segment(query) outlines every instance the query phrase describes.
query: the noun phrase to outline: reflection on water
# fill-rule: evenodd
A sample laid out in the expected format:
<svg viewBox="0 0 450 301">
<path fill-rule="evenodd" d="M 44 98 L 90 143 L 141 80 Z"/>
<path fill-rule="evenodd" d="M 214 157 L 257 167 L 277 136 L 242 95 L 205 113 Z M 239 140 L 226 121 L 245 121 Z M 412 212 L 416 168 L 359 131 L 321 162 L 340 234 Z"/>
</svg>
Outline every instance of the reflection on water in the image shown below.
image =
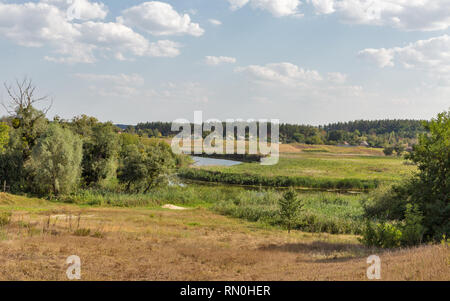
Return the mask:
<svg viewBox="0 0 450 301">
<path fill-rule="evenodd" d="M 242 162 L 230 160 L 223 159 L 207 158 L 203 157 L 191 156 L 195 163 L 192 165 L 197 166 L 232 166 L 237 165 L 242 163 Z"/>
</svg>

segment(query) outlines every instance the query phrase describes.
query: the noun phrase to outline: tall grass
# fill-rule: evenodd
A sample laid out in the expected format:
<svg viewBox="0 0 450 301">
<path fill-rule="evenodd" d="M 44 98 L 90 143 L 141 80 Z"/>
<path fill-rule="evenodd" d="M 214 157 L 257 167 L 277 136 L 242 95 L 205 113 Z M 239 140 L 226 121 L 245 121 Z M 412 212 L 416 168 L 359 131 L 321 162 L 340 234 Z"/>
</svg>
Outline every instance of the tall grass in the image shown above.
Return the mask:
<svg viewBox="0 0 450 301">
<path fill-rule="evenodd" d="M 304 193 L 299 196 L 305 202 L 304 211 L 299 219 L 296 223 L 293 228 L 308 232 L 325 232 L 335 234 L 358 234 L 362 233 L 364 226 L 363 217 L 362 219 L 363 211 L 357 196 L 353 196 L 331 193 L 320 192 L 318 193 Z M 216 203 L 213 208 L 218 213 L 255 222 L 260 222 L 274 226 L 281 226 L 282 222 L 279 216 L 278 200 L 281 196 L 280 192 L 268 191 L 269 192 L 246 191 L 233 200 L 226 200 Z"/>
<path fill-rule="evenodd" d="M 145 194 L 129 194 L 95 190 L 84 190 L 72 195 L 64 197 L 61 201 L 76 203 L 82 205 L 130 207 L 154 207 L 168 203 L 190 207 L 204 207 L 223 215 L 239 218 L 254 222 L 258 222 L 273 226 L 281 227 L 282 223 L 279 216 L 278 200 L 282 197 L 282 193 L 274 190 L 246 190 L 240 187 L 219 186 L 203 186 L 194 184 L 186 187 L 171 186 L 155 189 Z M 361 196 L 350 195 L 328 192 L 302 192 L 299 197 L 305 201 L 304 211 L 294 228 L 309 232 L 326 232 L 336 234 L 340 233 L 357 234 L 361 233 L 363 229 L 363 209 L 359 201 Z"/>
<path fill-rule="evenodd" d="M 337 178 L 321 178 L 306 176 L 268 176 L 257 174 L 248 174 L 225 172 L 208 170 L 193 168 L 184 168 L 179 171 L 178 176 L 182 178 L 193 180 L 231 184 L 238 185 L 266 186 L 269 187 L 288 187 L 292 186 L 297 187 L 301 187 L 327 189 L 372 189 L 377 187 L 381 182 L 377 179 L 368 179 L 346 178 L 341 179 Z"/>
</svg>

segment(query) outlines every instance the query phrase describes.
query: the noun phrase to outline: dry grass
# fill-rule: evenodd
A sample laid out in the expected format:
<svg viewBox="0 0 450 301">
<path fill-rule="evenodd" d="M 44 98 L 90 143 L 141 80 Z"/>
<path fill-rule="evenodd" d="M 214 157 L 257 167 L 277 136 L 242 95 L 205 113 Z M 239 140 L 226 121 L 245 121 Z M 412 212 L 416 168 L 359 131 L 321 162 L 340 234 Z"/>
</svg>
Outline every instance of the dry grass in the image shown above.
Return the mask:
<svg viewBox="0 0 450 301">
<path fill-rule="evenodd" d="M 352 146 L 344 147 L 340 146 L 324 145 L 311 145 L 296 143 L 290 144 L 280 144 L 280 153 L 295 153 L 313 151 L 325 152 L 333 154 L 352 154 L 363 155 L 380 156 L 384 156 L 383 149 L 379 148 L 375 148 L 356 146 Z"/>
<path fill-rule="evenodd" d="M 74 206 L 65 206 L 41 201 L 41 211 L 33 210 L 33 200 L 1 194 L 0 199 L 0 211 L 10 210 L 21 202 L 22 210 L 14 210 L 10 223 L 0 230 L 0 280 L 66 280 L 66 257 L 77 254 L 82 260 L 82 280 L 366 280 L 366 257 L 371 254 L 380 255 L 382 262 L 382 280 L 450 280 L 450 250 L 448 246 L 435 245 L 395 251 L 369 250 L 360 245 L 355 236 L 343 235 L 316 234 L 297 232 L 291 234 L 275 229 L 265 229 L 255 224 L 216 215 L 204 209 L 198 209 L 178 211 L 158 209 L 81 208 Z M 87 235 L 77 235 L 77 229 L 91 229 Z M 9 197 L 8 205 L 4 200 Z"/>
</svg>

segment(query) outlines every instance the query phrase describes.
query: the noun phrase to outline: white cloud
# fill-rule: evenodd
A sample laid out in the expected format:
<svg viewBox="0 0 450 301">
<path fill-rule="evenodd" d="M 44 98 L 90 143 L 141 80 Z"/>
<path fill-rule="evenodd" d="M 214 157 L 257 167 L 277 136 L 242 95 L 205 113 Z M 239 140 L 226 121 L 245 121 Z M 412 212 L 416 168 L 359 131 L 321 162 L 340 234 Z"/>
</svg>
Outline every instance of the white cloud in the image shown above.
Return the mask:
<svg viewBox="0 0 450 301">
<path fill-rule="evenodd" d="M 317 14 L 329 14 L 335 12 L 334 5 L 335 0 L 308 0 L 314 7 L 316 11 Z"/>
<path fill-rule="evenodd" d="M 96 61 L 98 56 L 115 58 L 121 60 L 127 59 L 128 56 L 173 57 L 179 54 L 179 44 L 167 40 L 151 42 L 126 25 L 113 22 L 100 22 L 88 21 L 74 23 L 67 19 L 66 12 L 48 3 L 36 3 L 31 2 L 22 4 L 8 4 L 0 3 L 0 35 L 5 37 L 22 46 L 29 47 L 49 47 L 53 53 L 44 58 L 50 61 L 64 63 L 92 63 Z"/>
<path fill-rule="evenodd" d="M 329 72 L 331 73 L 327 73 L 327 79 L 331 82 L 339 84 L 344 84 L 347 80 L 348 75 L 338 72 Z"/>
<path fill-rule="evenodd" d="M 155 57 L 175 57 L 179 55 L 180 54 L 180 50 L 178 49 L 182 46 L 180 44 L 169 40 L 160 40 L 155 43 L 151 43 L 148 52 L 149 55 Z"/>
<path fill-rule="evenodd" d="M 389 49 L 382 48 L 378 49 L 369 48 L 363 50 L 358 53 L 359 57 L 364 58 L 371 61 L 379 66 L 379 67 L 394 66 L 393 59 L 393 51 Z"/>
<path fill-rule="evenodd" d="M 250 82 L 256 85 L 252 91 L 257 91 L 257 93 L 265 93 L 271 99 L 279 99 L 280 97 L 288 99 L 303 99 L 309 101 L 333 101 L 344 98 L 355 98 L 363 96 L 363 87 L 356 85 L 347 84 L 347 75 L 336 72 L 332 72 L 322 75 L 318 71 L 305 69 L 291 63 L 283 62 L 285 63 L 277 63 L 267 64 L 263 66 L 259 65 L 253 65 L 245 67 L 239 67 L 234 70 L 237 72 L 246 75 Z"/>
<path fill-rule="evenodd" d="M 88 0 L 75 0 L 71 1 L 63 0 L 42 0 L 41 2 L 53 5 L 57 7 L 61 10 L 64 10 L 67 14 L 67 19 L 90 20 L 94 20 L 99 19 L 103 20 L 107 15 L 108 11 L 107 7 L 101 2 L 91 2 Z"/>
<path fill-rule="evenodd" d="M 309 0 L 318 14 L 327 14 L 336 13 L 343 22 L 354 24 L 363 24 L 385 26 L 389 26 L 400 29 L 409 31 L 414 30 L 426 31 L 443 30 L 450 27 L 450 1 L 446 0 L 376 0 L 378 1 L 368 0 Z"/>
<path fill-rule="evenodd" d="M 245 67 L 239 67 L 234 70 L 237 72 L 243 72 L 249 76 L 257 81 L 262 81 L 274 83 L 279 83 L 292 86 L 304 84 L 305 82 L 312 81 L 321 81 L 322 79 L 318 71 L 314 70 L 306 70 L 295 65 L 287 62 L 283 62 L 281 63 L 275 63 L 267 64 L 264 66 L 256 65 L 252 65 Z"/>
<path fill-rule="evenodd" d="M 380 67 L 390 67 L 398 65 L 408 69 L 416 69 L 427 72 L 428 74 L 437 76 L 446 75 L 450 75 L 450 36 L 446 35 L 432 38 L 425 40 L 421 40 L 411 43 L 404 47 L 396 47 L 387 49 L 383 48 L 379 49 L 365 49 L 359 52 L 359 56 L 372 60 Z"/>
<path fill-rule="evenodd" d="M 235 10 L 239 9 L 244 6 L 250 1 L 248 0 L 228 0 L 229 4 L 230 2 L 230 8 L 233 10 Z"/>
<path fill-rule="evenodd" d="M 214 19 L 209 19 L 208 21 L 213 25 L 217 26 L 222 25 L 222 22 L 218 20 Z"/>
<path fill-rule="evenodd" d="M 220 56 L 219 57 L 213 56 L 206 56 L 205 59 L 205 63 L 211 66 L 215 66 L 226 63 L 232 63 L 230 64 L 236 63 L 236 58 L 232 57 Z"/>
<path fill-rule="evenodd" d="M 300 0 L 228 0 L 231 9 L 236 10 L 241 8 L 249 3 L 252 8 L 264 10 L 269 12 L 276 17 L 291 16 L 300 16 L 298 9 L 301 4 Z"/>
<path fill-rule="evenodd" d="M 122 12 L 123 16 L 118 18 L 118 21 L 127 25 L 138 28 L 153 35 L 159 36 L 166 35 L 188 34 L 196 37 L 203 35 L 204 31 L 199 24 L 191 22 L 190 16 L 187 14 L 181 15 L 176 12 L 170 4 L 156 1 L 152 1 L 150 2 L 145 2 L 139 5 L 127 9 Z"/>
</svg>

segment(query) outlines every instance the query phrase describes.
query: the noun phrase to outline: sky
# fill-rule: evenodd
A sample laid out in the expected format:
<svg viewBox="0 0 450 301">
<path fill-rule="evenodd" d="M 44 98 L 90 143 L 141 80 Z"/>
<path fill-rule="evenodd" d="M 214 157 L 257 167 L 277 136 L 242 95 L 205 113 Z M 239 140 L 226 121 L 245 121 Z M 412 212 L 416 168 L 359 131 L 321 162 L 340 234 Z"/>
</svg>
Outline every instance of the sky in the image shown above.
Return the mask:
<svg viewBox="0 0 450 301">
<path fill-rule="evenodd" d="M 429 119 L 450 107 L 450 0 L 204 0 L 144 1 L 130 0 L 112 1 L 67 0 L 0 1 L 0 81 L 11 83 L 26 76 L 32 79 L 40 95 L 49 95 L 54 101 L 48 117 L 57 115 L 65 119 L 84 114 L 115 123 L 132 124 L 149 121 L 193 120 L 195 111 L 202 110 L 204 119 L 278 119 L 282 122 L 316 125 L 348 120 L 405 118 L 412 119 Z M 6 91 L 1 89 L 0 100 L 8 102 Z M 7 114 L 1 107 L 0 115 Z"/>
</svg>

